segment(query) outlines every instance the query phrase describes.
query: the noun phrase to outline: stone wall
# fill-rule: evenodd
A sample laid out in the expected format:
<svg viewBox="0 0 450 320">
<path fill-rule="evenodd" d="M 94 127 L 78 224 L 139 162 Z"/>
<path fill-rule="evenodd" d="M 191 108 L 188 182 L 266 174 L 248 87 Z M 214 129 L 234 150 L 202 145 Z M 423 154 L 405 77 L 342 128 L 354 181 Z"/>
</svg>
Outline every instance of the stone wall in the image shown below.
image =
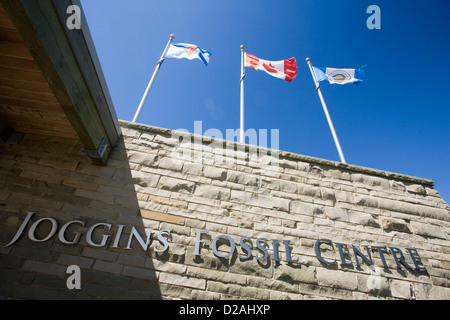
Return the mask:
<svg viewBox="0 0 450 320">
<path fill-rule="evenodd" d="M 0 296 L 11 298 L 40 299 L 388 299 L 450 299 L 450 222 L 449 207 L 434 189 L 432 181 L 282 152 L 277 153 L 261 148 L 248 148 L 240 144 L 152 127 L 122 122 L 123 139 L 112 154 L 107 167 L 95 166 L 79 153 L 80 146 L 76 141 L 27 135 L 18 146 L 0 145 Z M 66 285 L 69 265 L 78 265 L 81 271 L 81 289 L 69 290 Z M 26 217 L 30 218 L 21 236 L 10 244 Z M 370 253 L 373 265 L 363 261 Z M 358 257 L 353 248 L 363 253 Z"/>
</svg>

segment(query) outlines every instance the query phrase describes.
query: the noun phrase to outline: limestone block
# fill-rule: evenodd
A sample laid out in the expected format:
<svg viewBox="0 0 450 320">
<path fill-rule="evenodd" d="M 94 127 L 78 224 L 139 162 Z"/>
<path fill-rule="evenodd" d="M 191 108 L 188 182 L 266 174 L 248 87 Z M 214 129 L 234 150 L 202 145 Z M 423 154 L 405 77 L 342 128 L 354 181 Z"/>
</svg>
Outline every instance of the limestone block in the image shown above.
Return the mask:
<svg viewBox="0 0 450 320">
<path fill-rule="evenodd" d="M 269 177 L 262 177 L 261 180 L 261 187 L 264 188 L 275 190 L 280 190 L 280 180 L 271 178 Z"/>
<path fill-rule="evenodd" d="M 251 275 L 263 278 L 268 278 L 268 279 L 272 278 L 273 274 L 273 262 L 270 258 L 262 261 L 258 260 L 254 257 L 246 260 L 242 260 L 234 255 L 230 267 L 230 272 L 246 275 Z"/>
<path fill-rule="evenodd" d="M 284 158 L 279 160 L 279 166 L 283 168 L 286 168 L 297 169 L 297 161 L 292 160 Z"/>
<path fill-rule="evenodd" d="M 196 278 L 178 275 L 174 274 L 166 273 L 161 273 L 159 277 L 159 282 L 164 283 L 170 284 L 170 285 L 187 287 L 199 289 L 203 289 L 203 291 L 206 287 L 206 280 L 202 279 L 198 279 Z"/>
<path fill-rule="evenodd" d="M 228 171 L 227 177 L 227 181 L 228 181 L 249 186 L 259 186 L 259 180 L 260 180 L 259 176 L 255 175 L 253 175 L 241 172 L 232 171 Z"/>
<path fill-rule="evenodd" d="M 415 298 L 419 300 L 450 300 L 450 288 L 440 287 L 439 287 L 424 283 L 413 283 L 412 286 L 414 293 Z"/>
<path fill-rule="evenodd" d="M 393 298 L 394 297 L 404 299 L 413 299 L 412 294 L 411 285 L 409 282 L 405 281 L 398 280 L 392 279 L 394 280 L 391 280 L 390 286 Z"/>
<path fill-rule="evenodd" d="M 315 276 L 315 267 L 311 266 L 299 265 L 294 265 L 280 264 L 274 268 L 274 278 L 278 280 L 285 281 L 291 283 L 302 283 L 317 284 L 317 280 Z"/>
<path fill-rule="evenodd" d="M 131 172 L 132 176 L 132 182 L 142 187 L 156 187 L 160 178 L 160 176 L 156 174 L 149 173 L 145 173 L 140 171 L 133 171 Z"/>
<path fill-rule="evenodd" d="M 245 286 L 247 283 L 247 275 L 238 274 L 234 273 L 224 272 L 208 269 L 201 268 L 193 266 L 188 266 L 186 274 L 189 276 L 210 280 L 219 281 L 225 283 L 229 283 L 241 285 Z"/>
<path fill-rule="evenodd" d="M 357 211 L 348 211 L 349 221 L 357 225 L 379 227 L 379 224 L 374 218 L 371 214 L 361 212 Z"/>
<path fill-rule="evenodd" d="M 210 269 L 224 271 L 228 271 L 229 265 L 229 258 L 219 258 L 214 255 L 211 249 L 211 244 L 209 241 L 207 244 L 203 243 L 200 249 L 201 255 L 194 255 L 194 247 L 188 247 L 186 250 L 185 260 L 185 264 L 205 269 Z M 209 239 L 211 237 L 208 235 Z"/>
<path fill-rule="evenodd" d="M 334 202 L 336 201 L 336 197 L 334 191 L 330 189 L 326 188 L 321 188 L 321 195 L 322 199 L 326 200 L 330 200 Z"/>
<path fill-rule="evenodd" d="M 286 199 L 267 196 L 263 195 L 258 195 L 258 200 L 259 206 L 270 209 L 285 211 L 285 212 L 289 212 L 289 210 L 290 200 Z"/>
<path fill-rule="evenodd" d="M 122 272 L 123 275 L 129 276 L 135 278 L 153 281 L 157 281 L 157 274 L 154 272 L 148 270 L 150 269 L 137 267 L 129 266 L 124 266 Z"/>
<path fill-rule="evenodd" d="M 380 187 L 386 189 L 390 189 L 390 185 L 389 180 L 379 177 L 372 176 L 370 175 L 357 173 L 353 173 L 351 176 L 351 181 L 361 183 L 370 187 Z"/>
<path fill-rule="evenodd" d="M 405 220 L 387 217 L 381 217 L 380 219 L 382 226 L 382 228 L 386 231 L 394 231 L 405 232 L 410 233 L 411 231 L 408 224 Z"/>
<path fill-rule="evenodd" d="M 163 157 L 158 163 L 158 167 L 161 168 L 173 171 L 181 171 L 184 161 L 177 159 L 170 158 L 168 157 Z"/>
<path fill-rule="evenodd" d="M 417 215 L 418 215 L 418 211 L 417 206 L 411 203 L 402 201 L 395 200 L 384 198 L 379 198 L 378 201 L 378 207 L 381 209 L 394 211 L 408 214 Z"/>
<path fill-rule="evenodd" d="M 325 214 L 328 218 L 332 220 L 343 221 L 348 221 L 349 219 L 346 210 L 340 208 L 334 207 L 326 207 L 325 210 Z"/>
<path fill-rule="evenodd" d="M 291 293 L 276 291 L 270 291 L 270 300 L 302 300 L 304 295 Z"/>
<path fill-rule="evenodd" d="M 128 154 L 128 160 L 131 162 L 140 164 L 146 166 L 154 166 L 157 161 L 158 161 L 158 157 L 156 154 L 146 153 L 134 151 L 129 151 Z"/>
<path fill-rule="evenodd" d="M 441 208 L 435 207 L 425 206 L 421 205 L 417 205 L 418 214 L 421 216 L 429 218 L 441 220 L 446 221 L 450 221 L 450 212 L 447 210 Z"/>
<path fill-rule="evenodd" d="M 282 224 L 283 227 L 292 228 L 296 228 L 297 223 L 296 221 L 283 219 Z"/>
<path fill-rule="evenodd" d="M 316 268 L 317 276 L 319 285 L 324 286 L 328 286 L 334 288 L 338 288 L 350 290 L 356 290 L 358 287 L 358 282 L 356 273 L 342 271 L 338 270 L 322 268 Z"/>
<path fill-rule="evenodd" d="M 351 176 L 349 172 L 344 171 L 336 169 L 329 169 L 326 171 L 326 175 L 338 180 L 344 180 L 349 181 L 351 180 Z"/>
<path fill-rule="evenodd" d="M 398 191 L 404 192 L 406 189 L 406 188 L 403 182 L 397 181 L 391 181 L 391 188 Z"/>
<path fill-rule="evenodd" d="M 201 164 L 188 162 L 184 162 L 183 171 L 183 173 L 200 176 L 201 175 L 203 170 L 203 166 Z"/>
<path fill-rule="evenodd" d="M 161 135 L 156 135 L 154 139 L 153 140 L 155 143 L 168 145 L 169 146 L 175 146 L 179 144 L 179 140 L 175 138 L 163 136 Z"/>
<path fill-rule="evenodd" d="M 412 228 L 414 233 L 417 234 L 427 237 L 433 237 L 438 238 L 445 239 L 445 237 L 442 231 L 441 227 L 427 223 L 427 224 L 415 221 L 411 221 L 411 226 Z"/>
<path fill-rule="evenodd" d="M 308 203 L 300 201 L 292 201 L 291 204 L 291 212 L 300 214 L 312 216 L 316 215 L 320 215 L 324 213 L 324 209 L 323 206 Z"/>
<path fill-rule="evenodd" d="M 388 278 L 382 276 L 380 271 L 376 269 L 379 267 L 374 267 L 376 271 L 372 271 L 370 275 L 358 274 L 358 289 L 363 292 L 369 293 L 375 295 L 386 297 L 391 295 L 391 292 L 389 284 Z"/>
<path fill-rule="evenodd" d="M 226 169 L 208 166 L 207 165 L 204 169 L 204 175 L 209 178 L 218 180 L 223 181 L 225 180 L 227 175 L 227 171 Z"/>
<path fill-rule="evenodd" d="M 142 209 L 140 211 L 140 217 L 144 218 L 145 219 L 155 220 L 163 222 L 166 222 L 174 224 L 183 225 L 185 220 L 183 217 L 181 217 L 169 214 L 158 212 Z"/>
<path fill-rule="evenodd" d="M 299 194 L 311 197 L 315 197 L 319 198 L 321 196 L 320 189 L 317 187 L 312 186 L 305 184 L 299 184 L 298 187 L 298 192 Z"/>
<path fill-rule="evenodd" d="M 168 190 L 170 191 L 183 193 L 190 194 L 194 191 L 195 187 L 195 183 L 189 181 L 168 177 L 164 176 L 159 179 L 158 187 L 164 190 Z"/>
<path fill-rule="evenodd" d="M 231 190 L 231 197 L 230 201 L 244 204 L 254 206 L 254 205 L 258 205 L 258 197 L 255 193 L 246 192 L 238 190 Z"/>
<path fill-rule="evenodd" d="M 360 206 L 376 208 L 378 207 L 378 202 L 376 198 L 368 196 L 358 194 L 354 194 L 354 201 L 356 205 Z"/>
<path fill-rule="evenodd" d="M 41 273 L 45 274 L 61 276 L 65 275 L 66 269 L 66 267 L 52 263 L 43 262 L 39 261 L 31 260 L 26 260 L 22 267 L 23 270 L 30 271 L 37 273 Z"/>
<path fill-rule="evenodd" d="M 270 298 L 269 290 L 262 289 L 253 287 L 245 287 L 238 285 L 230 284 L 226 284 L 219 282 L 212 281 L 208 281 L 208 290 L 215 292 L 221 292 L 222 294 L 226 294 L 225 298 L 231 299 L 232 298 L 236 299 L 236 297 L 245 298 L 245 297 L 253 299 L 266 300 Z"/>
<path fill-rule="evenodd" d="M 411 193 L 416 194 L 422 195 L 426 195 L 426 191 L 424 187 L 424 186 L 417 184 L 408 184 L 410 185 L 406 185 L 406 190 Z"/>
<path fill-rule="evenodd" d="M 141 134 L 141 132 L 137 130 L 129 128 L 123 127 L 122 125 L 121 130 L 124 137 L 133 138 L 139 138 Z"/>
<path fill-rule="evenodd" d="M 297 184 L 295 183 L 283 180 L 280 180 L 280 190 L 284 192 L 290 193 L 294 193 L 295 194 L 297 190 Z"/>
<path fill-rule="evenodd" d="M 148 258 L 145 265 L 146 268 L 166 273 L 179 274 L 185 274 L 187 268 L 184 264 L 168 262 L 163 260 L 155 259 Z"/>
<path fill-rule="evenodd" d="M 196 188 L 194 195 L 208 198 L 212 199 L 223 200 L 229 200 L 231 192 L 230 189 L 215 186 L 209 185 L 201 185 Z"/>
</svg>

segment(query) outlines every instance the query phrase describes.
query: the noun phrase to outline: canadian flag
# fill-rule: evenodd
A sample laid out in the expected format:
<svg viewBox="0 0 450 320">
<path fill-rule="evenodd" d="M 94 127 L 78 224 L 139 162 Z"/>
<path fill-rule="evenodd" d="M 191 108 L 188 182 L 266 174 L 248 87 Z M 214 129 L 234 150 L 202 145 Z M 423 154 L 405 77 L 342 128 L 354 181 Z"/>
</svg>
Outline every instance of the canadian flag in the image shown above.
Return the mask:
<svg viewBox="0 0 450 320">
<path fill-rule="evenodd" d="M 290 82 L 296 77 L 297 73 L 297 66 L 295 58 L 285 60 L 277 61 L 269 61 L 261 59 L 251 54 L 245 53 L 245 67 L 251 67 L 256 70 L 262 70 L 271 75 L 278 78 L 283 79 Z"/>
</svg>

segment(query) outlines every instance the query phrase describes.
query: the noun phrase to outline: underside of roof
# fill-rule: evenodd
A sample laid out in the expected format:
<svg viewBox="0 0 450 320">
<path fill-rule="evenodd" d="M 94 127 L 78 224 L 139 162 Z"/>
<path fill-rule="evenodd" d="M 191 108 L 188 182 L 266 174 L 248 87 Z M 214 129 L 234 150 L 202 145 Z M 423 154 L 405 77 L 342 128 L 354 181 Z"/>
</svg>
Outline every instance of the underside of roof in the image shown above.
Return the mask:
<svg viewBox="0 0 450 320">
<path fill-rule="evenodd" d="M 22 0 L 1 0 L 0 5 L 0 140 L 4 143 L 17 143 L 20 139 L 20 134 L 38 134 L 79 140 L 83 148 L 82 152 L 97 164 L 105 164 L 121 133 L 117 118 L 85 18 L 81 16 L 82 25 L 80 29 L 67 27 L 66 21 L 73 13 L 67 10 L 72 5 L 82 6 L 78 0 L 44 0 L 40 1 Z"/>
</svg>

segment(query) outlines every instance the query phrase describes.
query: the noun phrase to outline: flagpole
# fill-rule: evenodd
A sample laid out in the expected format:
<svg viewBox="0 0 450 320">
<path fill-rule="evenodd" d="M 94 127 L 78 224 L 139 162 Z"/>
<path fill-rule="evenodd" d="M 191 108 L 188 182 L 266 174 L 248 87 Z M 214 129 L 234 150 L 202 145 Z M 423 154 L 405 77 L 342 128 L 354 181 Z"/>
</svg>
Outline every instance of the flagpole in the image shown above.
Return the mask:
<svg viewBox="0 0 450 320">
<path fill-rule="evenodd" d="M 313 78 L 316 85 L 316 89 L 318 93 L 320 99 L 331 131 L 334 141 L 340 157 L 341 162 L 345 164 L 346 162 L 345 158 L 343 153 L 336 133 L 330 116 L 325 102 L 322 94 L 320 88 L 318 80 L 317 80 L 314 72 L 309 58 L 306 58 L 306 60 L 310 69 Z"/>
<path fill-rule="evenodd" d="M 134 117 L 132 121 L 134 123 L 136 122 L 141 112 L 147 98 L 155 79 L 158 72 L 164 60 L 171 43 L 175 37 L 172 33 L 160 59 L 157 63 L 156 67 L 147 87 L 145 92 L 142 98 Z"/>
<path fill-rule="evenodd" d="M 240 141 L 241 143 L 245 143 L 244 129 L 244 88 L 245 68 L 245 59 L 244 46 L 242 45 L 240 46 L 241 52 L 241 68 L 240 89 Z"/>
</svg>

